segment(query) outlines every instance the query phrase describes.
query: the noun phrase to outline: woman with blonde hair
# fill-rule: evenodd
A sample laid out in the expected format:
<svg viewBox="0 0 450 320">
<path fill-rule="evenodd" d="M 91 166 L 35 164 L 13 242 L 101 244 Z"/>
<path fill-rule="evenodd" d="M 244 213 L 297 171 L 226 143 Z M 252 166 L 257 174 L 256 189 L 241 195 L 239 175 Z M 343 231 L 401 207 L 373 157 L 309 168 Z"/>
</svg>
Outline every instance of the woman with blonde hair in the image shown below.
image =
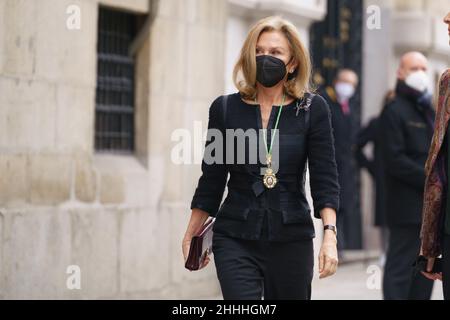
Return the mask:
<svg viewBox="0 0 450 320">
<path fill-rule="evenodd" d="M 208 130 L 216 129 L 226 138 L 226 146 L 219 151 L 226 160 L 209 163 L 204 156 L 201 176 L 191 203 L 191 217 L 182 244 L 184 257 L 187 258 L 192 237 L 202 227 L 209 216 L 216 217 L 213 229 L 213 251 L 217 274 L 224 299 L 310 299 L 313 274 L 313 241 L 315 231 L 304 189 L 306 168 L 308 162 L 315 218 L 322 219 L 324 226 L 323 241 L 319 256 L 320 279 L 330 276 L 336 272 L 338 261 L 336 243 L 336 211 L 339 205 L 339 189 L 329 107 L 321 96 L 309 93 L 311 67 L 309 53 L 301 41 L 297 30 L 292 23 L 278 16 L 273 16 L 258 21 L 251 29 L 244 43 L 233 74 L 238 93 L 216 98 L 210 107 Z M 229 129 L 234 132 L 254 130 L 262 133 L 263 141 L 255 144 L 244 142 L 244 154 L 247 161 L 255 152 L 263 158 L 257 164 L 236 162 L 233 149 L 229 147 L 235 137 L 229 138 Z M 227 197 L 220 206 L 226 184 L 228 188 Z M 201 268 L 209 264 L 207 258 Z M 207 140 L 206 147 L 212 142 Z"/>
</svg>

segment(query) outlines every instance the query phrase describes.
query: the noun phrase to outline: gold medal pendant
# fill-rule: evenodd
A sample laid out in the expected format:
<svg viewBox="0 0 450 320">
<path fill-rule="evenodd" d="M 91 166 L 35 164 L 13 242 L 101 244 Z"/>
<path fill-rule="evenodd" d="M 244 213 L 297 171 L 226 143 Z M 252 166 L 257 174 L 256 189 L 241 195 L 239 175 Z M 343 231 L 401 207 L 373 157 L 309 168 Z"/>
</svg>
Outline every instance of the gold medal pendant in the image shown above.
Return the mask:
<svg viewBox="0 0 450 320">
<path fill-rule="evenodd" d="M 274 188 L 277 182 L 277 179 L 271 168 L 267 168 L 263 177 L 263 182 L 266 187 L 270 189 Z"/>
<path fill-rule="evenodd" d="M 267 168 L 263 177 L 263 182 L 265 186 L 269 189 L 270 189 L 274 188 L 277 182 L 277 179 L 271 167 L 271 155 L 267 155 Z"/>
</svg>

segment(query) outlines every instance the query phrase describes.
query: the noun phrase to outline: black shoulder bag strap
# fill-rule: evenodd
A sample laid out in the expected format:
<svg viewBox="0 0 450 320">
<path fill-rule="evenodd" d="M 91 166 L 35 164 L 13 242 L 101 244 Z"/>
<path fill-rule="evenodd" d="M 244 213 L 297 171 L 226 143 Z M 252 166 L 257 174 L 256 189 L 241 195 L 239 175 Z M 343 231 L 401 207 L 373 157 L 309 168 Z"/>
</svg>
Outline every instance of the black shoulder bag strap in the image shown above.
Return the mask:
<svg viewBox="0 0 450 320">
<path fill-rule="evenodd" d="M 222 98 L 223 120 L 224 127 L 226 130 L 226 121 L 227 109 L 228 105 L 227 103 L 229 95 L 223 95 Z"/>
<path fill-rule="evenodd" d="M 223 95 L 222 98 L 222 113 L 224 130 L 224 134 L 226 134 L 226 119 L 228 103 L 227 104 L 229 95 Z M 222 201 L 217 212 L 218 213 L 221 209 L 224 203 L 223 201 Z M 224 142 L 226 145 L 226 137 L 222 137 L 224 138 Z M 226 162 L 226 159 L 224 159 L 224 162 Z M 217 215 L 216 213 L 216 217 L 217 219 Z"/>
<path fill-rule="evenodd" d="M 310 126 L 310 109 L 312 102 L 313 98 L 317 95 L 309 92 L 306 92 L 304 96 L 297 104 L 296 109 L 297 107 L 296 116 L 298 116 L 300 110 L 304 110 L 303 111 L 305 118 L 305 131 L 307 136 L 309 134 Z M 306 165 L 305 168 L 303 172 L 303 182 L 307 181 L 306 180 Z"/>
</svg>

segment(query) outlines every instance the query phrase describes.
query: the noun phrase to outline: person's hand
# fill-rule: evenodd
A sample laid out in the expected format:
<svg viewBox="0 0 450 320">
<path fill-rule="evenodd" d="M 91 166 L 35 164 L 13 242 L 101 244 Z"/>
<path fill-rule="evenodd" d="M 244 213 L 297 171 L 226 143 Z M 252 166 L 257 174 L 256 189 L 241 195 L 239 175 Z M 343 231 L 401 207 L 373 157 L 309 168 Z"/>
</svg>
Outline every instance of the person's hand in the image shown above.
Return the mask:
<svg viewBox="0 0 450 320">
<path fill-rule="evenodd" d="M 432 273 L 433 267 L 435 262 L 435 258 L 426 257 L 427 259 L 427 264 L 426 271 L 428 272 L 421 271 L 422 275 L 428 279 L 433 280 L 433 281 L 438 280 L 442 281 L 442 273 Z M 421 247 L 420 254 L 422 257 L 423 255 L 423 251 Z"/>
<path fill-rule="evenodd" d="M 191 217 L 184 237 L 182 243 L 182 251 L 184 258 L 185 264 L 188 257 L 189 253 L 190 247 L 193 235 L 195 235 L 201 228 L 203 226 L 209 215 L 209 213 L 197 208 L 193 208 L 191 213 Z M 201 265 L 199 269 L 205 268 L 211 259 L 207 256 L 204 261 Z"/>
<path fill-rule="evenodd" d="M 337 243 L 336 236 L 333 231 L 329 230 L 325 230 L 324 237 L 319 256 L 319 278 L 322 279 L 333 275 L 336 273 L 338 264 Z"/>
<path fill-rule="evenodd" d="M 191 243 L 192 239 L 192 235 L 188 234 L 186 234 L 182 242 L 182 250 L 184 258 L 184 261 L 185 263 L 188 257 Z M 200 265 L 199 270 L 200 270 L 207 266 L 210 261 L 210 258 L 208 254 L 205 259 L 203 263 Z"/>
</svg>

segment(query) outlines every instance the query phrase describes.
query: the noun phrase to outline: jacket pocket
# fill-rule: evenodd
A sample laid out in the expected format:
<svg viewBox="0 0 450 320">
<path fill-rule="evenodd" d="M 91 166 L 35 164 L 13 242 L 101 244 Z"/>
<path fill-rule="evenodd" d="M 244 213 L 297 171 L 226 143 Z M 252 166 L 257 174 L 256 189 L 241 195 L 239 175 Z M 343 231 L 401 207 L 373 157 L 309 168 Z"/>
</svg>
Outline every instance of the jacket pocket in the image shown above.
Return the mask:
<svg viewBox="0 0 450 320">
<path fill-rule="evenodd" d="M 231 201 L 229 200 L 231 199 L 226 199 L 220 208 L 217 215 L 218 217 L 222 216 L 222 217 L 236 220 L 245 221 L 248 219 L 248 216 L 250 209 L 249 207 L 242 204 L 243 203 L 238 203 Z"/>
<path fill-rule="evenodd" d="M 419 153 L 421 154 L 428 153 L 431 142 L 431 135 L 427 129 L 426 123 L 422 122 L 409 121 L 407 124 L 407 137 L 406 142 L 407 148 L 407 152 L 412 153 Z"/>
<path fill-rule="evenodd" d="M 281 209 L 283 221 L 284 224 L 294 224 L 299 223 L 304 224 L 308 224 L 312 223 L 311 211 L 309 208 L 299 207 L 287 207 L 283 208 L 283 206 Z"/>
</svg>

